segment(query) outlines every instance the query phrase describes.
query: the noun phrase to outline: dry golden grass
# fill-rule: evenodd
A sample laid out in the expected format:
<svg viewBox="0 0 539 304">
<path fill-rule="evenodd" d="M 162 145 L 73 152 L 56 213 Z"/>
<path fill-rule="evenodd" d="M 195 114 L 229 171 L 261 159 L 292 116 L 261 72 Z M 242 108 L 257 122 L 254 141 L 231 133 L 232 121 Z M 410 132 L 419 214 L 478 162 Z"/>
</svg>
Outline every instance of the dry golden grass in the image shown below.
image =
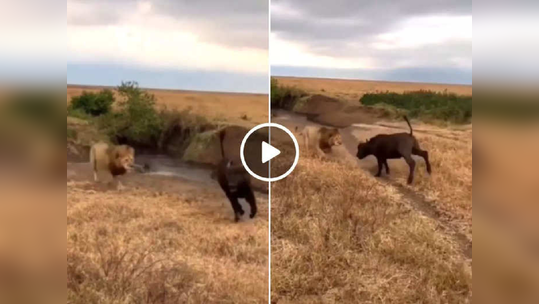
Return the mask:
<svg viewBox="0 0 539 304">
<path fill-rule="evenodd" d="M 285 181 L 272 184 L 272 301 L 278 303 L 463 303 L 471 301 L 472 287 L 471 262 L 464 257 L 458 242 L 440 228 L 437 221 L 425 216 L 414 208 L 414 204 L 397 189 L 362 170 L 333 162 L 303 157 L 295 171 Z"/>
<path fill-rule="evenodd" d="M 446 91 L 462 95 L 472 95 L 472 85 L 462 85 L 435 84 L 419 83 L 392 82 L 376 81 L 352 80 L 313 78 L 275 77 L 281 85 L 296 87 L 301 89 L 311 94 L 320 94 L 355 103 L 366 93 L 381 92 L 387 91 L 401 93 L 406 91 L 429 90 L 440 92 Z"/>
<path fill-rule="evenodd" d="M 163 90 L 147 89 L 148 92 L 155 95 L 158 105 L 164 105 L 171 109 L 176 109 L 181 110 L 191 108 L 193 113 L 205 117 L 209 119 L 227 123 L 245 126 L 253 126 L 262 123 L 267 123 L 269 118 L 268 101 L 268 95 L 264 94 L 228 93 L 169 90 Z M 98 87 L 67 86 L 67 102 L 68 104 L 72 97 L 80 95 L 83 91 L 96 92 L 102 89 Z"/>
<path fill-rule="evenodd" d="M 449 232 L 458 235 L 462 242 L 470 246 L 472 241 L 472 132 L 472 126 L 435 126 L 413 120 L 412 124 L 414 133 L 422 149 L 427 150 L 432 167 L 432 175 L 427 175 L 425 161 L 417 156 L 414 181 L 412 185 L 407 185 L 407 179 L 409 172 L 409 167 L 403 159 L 387 160 L 391 171 L 390 176 L 384 173 L 380 180 L 391 186 L 395 186 L 414 203 L 415 207 L 422 210 L 428 216 L 438 219 L 447 226 Z M 359 126 L 362 128 L 352 128 L 354 137 L 352 143 L 348 143 L 351 147 L 352 151 L 344 149 L 337 151 L 335 148 L 332 158 L 338 159 L 351 158 L 351 166 L 359 166 L 373 175 L 377 170 L 377 162 L 374 156 L 358 161 L 355 155 L 357 143 L 367 140 L 379 134 L 387 134 L 405 132 L 409 132 L 408 126 L 403 121 L 395 122 L 381 121 L 375 124 L 364 124 Z"/>
<path fill-rule="evenodd" d="M 434 206 L 442 218 L 453 223 L 460 233 L 466 235 L 467 239 L 471 242 L 472 236 L 472 130 L 461 133 L 459 139 L 455 140 L 434 136 L 419 134 L 416 135 L 423 149 L 429 151 L 431 164 L 435 170 L 430 178 L 426 172 L 424 164 L 421 164 L 416 170 L 416 177 L 414 185 L 406 187 L 423 195 L 428 204 Z"/>
<path fill-rule="evenodd" d="M 259 215 L 255 220 L 236 224 L 232 222 L 229 205 L 205 199 L 155 191 L 132 188 L 122 191 L 96 191 L 90 183 L 81 181 L 77 182 L 67 182 L 67 303 L 258 303 L 267 303 L 268 269 L 268 237 L 267 204 L 260 204 Z"/>
</svg>

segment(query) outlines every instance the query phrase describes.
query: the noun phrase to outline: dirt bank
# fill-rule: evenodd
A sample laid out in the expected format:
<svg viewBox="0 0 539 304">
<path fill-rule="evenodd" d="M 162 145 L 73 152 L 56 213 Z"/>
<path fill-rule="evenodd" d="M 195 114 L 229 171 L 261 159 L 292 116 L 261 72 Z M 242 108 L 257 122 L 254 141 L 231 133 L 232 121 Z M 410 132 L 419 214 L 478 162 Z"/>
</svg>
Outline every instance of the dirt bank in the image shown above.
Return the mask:
<svg viewBox="0 0 539 304">
<path fill-rule="evenodd" d="M 178 162 L 183 162 L 184 166 L 201 167 L 211 170 L 222 160 L 219 133 L 224 132 L 223 148 L 226 157 L 240 164 L 240 145 L 249 128 L 234 125 L 221 127 L 217 126 L 209 126 L 204 129 L 210 129 L 193 135 L 191 130 L 179 126 L 171 130 L 176 133 L 169 134 L 169 139 L 163 147 L 135 147 L 137 156 L 141 156 L 144 161 L 141 165 L 150 164 L 153 160 L 147 156 L 164 155 Z M 68 117 L 67 122 L 67 127 L 72 136 L 67 139 L 67 162 L 82 163 L 89 161 L 89 151 L 92 144 L 99 141 L 110 141 L 107 137 L 100 133 L 94 125 L 84 120 Z M 257 161 L 261 154 L 260 147 L 255 146 L 246 153 L 246 161 L 253 165 L 251 169 L 260 175 L 265 176 L 268 168 Z M 252 181 L 256 189 L 263 192 L 267 191 L 268 185 L 253 178 Z M 263 135 L 254 133 L 254 137 L 260 137 L 259 140 L 267 140 Z"/>
<path fill-rule="evenodd" d="M 322 95 L 314 95 L 298 101 L 294 108 L 294 112 L 304 115 L 310 120 L 320 124 L 341 128 L 347 127 L 353 124 L 362 123 L 374 123 L 383 114 L 380 110 L 359 105 L 350 105 L 334 98 Z"/>
<path fill-rule="evenodd" d="M 99 141 L 103 141 L 107 142 L 109 141 L 107 137 L 99 132 L 96 127 L 88 122 L 89 121 L 67 116 L 67 162 L 86 162 L 89 158 L 89 151 L 92 144 Z"/>
<path fill-rule="evenodd" d="M 186 161 L 203 164 L 214 165 L 218 163 L 222 157 L 218 132 L 225 132 L 224 144 L 223 148 L 226 156 L 230 158 L 239 158 L 239 148 L 242 140 L 249 129 L 245 127 L 232 125 L 222 127 L 214 125 L 208 125 L 200 128 L 199 132 L 186 128 L 179 124 L 171 129 L 166 140 L 161 147 L 140 147 L 134 144 L 120 140 L 120 144 L 129 144 L 135 147 L 137 154 L 163 154 Z M 72 117 L 67 117 L 68 140 L 67 155 L 68 161 L 73 162 L 83 162 L 88 160 L 89 150 L 92 144 L 99 141 L 112 142 L 107 136 L 101 133 L 96 126 L 88 121 Z"/>
<path fill-rule="evenodd" d="M 241 164 L 240 155 L 240 148 L 242 141 L 249 129 L 239 126 L 229 126 L 222 129 L 214 130 L 198 134 L 192 139 L 181 159 L 186 162 L 214 166 L 222 160 L 219 133 L 224 131 L 223 146 L 225 156 L 237 164 Z M 254 172 L 262 176 L 267 176 L 268 172 L 268 166 L 261 163 L 261 146 L 255 142 L 268 141 L 267 135 L 255 133 L 252 134 L 248 143 L 246 144 L 244 156 L 246 161 Z M 265 192 L 268 188 L 268 184 L 253 178 L 251 178 L 253 185 L 257 190 Z"/>
</svg>

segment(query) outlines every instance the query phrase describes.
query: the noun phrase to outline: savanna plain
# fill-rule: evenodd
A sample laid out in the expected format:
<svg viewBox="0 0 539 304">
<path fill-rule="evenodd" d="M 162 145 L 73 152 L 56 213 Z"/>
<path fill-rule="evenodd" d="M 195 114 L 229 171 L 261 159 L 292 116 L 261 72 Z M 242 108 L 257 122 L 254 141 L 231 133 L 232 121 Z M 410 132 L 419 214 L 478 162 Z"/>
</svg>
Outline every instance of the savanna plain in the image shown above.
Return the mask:
<svg viewBox="0 0 539 304">
<path fill-rule="evenodd" d="M 470 303 L 472 298 L 472 161 L 471 86 L 322 79 L 275 77 L 272 81 L 272 121 L 280 123 L 292 130 L 308 125 L 338 127 L 344 141 L 323 158 L 303 152 L 296 170 L 283 181 L 272 183 L 271 228 L 271 284 L 272 302 L 279 303 Z M 407 186 L 408 167 L 402 159 L 389 161 L 392 174 L 374 178 L 377 167 L 374 156 L 360 161 L 355 157 L 358 143 L 377 135 L 410 131 L 401 115 L 408 115 L 421 148 L 429 152 L 433 173 L 429 177 L 422 159 L 417 159 L 415 182 Z M 432 101 L 443 105 L 431 110 L 428 103 Z"/>
<path fill-rule="evenodd" d="M 255 193 L 258 200 L 258 216 L 251 220 L 246 218 L 239 223 L 234 223 L 230 204 L 212 176 L 212 168 L 221 157 L 217 131 L 227 129 L 243 131 L 268 119 L 267 95 L 194 92 L 141 89 L 131 83 L 120 93 L 118 88 L 109 88 L 115 98 L 109 113 L 95 117 L 71 108 L 72 99 L 87 93 L 96 94 L 107 88 L 72 86 L 67 87 L 68 125 L 67 203 L 67 303 L 268 303 L 268 209 L 267 194 L 262 190 Z M 149 166 L 148 172 L 121 175 L 124 188 L 119 191 L 110 180 L 94 182 L 88 156 L 90 144 L 100 140 L 114 143 L 120 141 L 132 144 L 137 151 L 135 162 Z M 89 100 L 101 100 L 95 96 L 110 96 L 106 92 L 101 95 L 87 95 Z"/>
<path fill-rule="evenodd" d="M 344 142 L 324 158 L 302 153 L 297 169 L 284 180 L 272 184 L 271 229 L 272 235 L 271 302 L 276 303 L 466 303 L 472 299 L 472 139 L 471 112 L 471 87 L 461 86 L 277 77 L 272 85 L 272 121 L 293 129 L 309 125 L 338 127 Z M 68 109 L 67 222 L 68 303 L 190 303 L 210 302 L 229 303 L 266 303 L 268 299 L 268 203 L 264 191 L 258 191 L 259 213 L 255 219 L 234 224 L 229 204 L 207 169 L 219 156 L 215 132 L 227 128 L 244 130 L 268 120 L 267 95 L 141 90 L 135 96 L 150 99 L 159 119 L 158 136 L 142 140 L 147 126 L 116 125 L 104 117 L 90 117 Z M 406 185 L 408 168 L 403 160 L 390 160 L 391 175 L 375 178 L 376 162 L 371 158 L 356 160 L 355 153 L 359 142 L 381 133 L 409 132 L 402 118 L 403 113 L 410 116 L 415 135 L 423 148 L 430 153 L 433 175 L 429 176 L 422 161 L 418 159 L 414 184 Z M 152 169 L 149 173 L 128 175 L 121 179 L 126 188 L 120 191 L 106 183 L 94 183 L 87 159 L 88 146 L 95 140 L 115 141 L 127 138 L 145 145 L 139 158 L 150 163 Z M 113 88 L 115 119 L 123 120 L 126 95 Z M 68 108 L 72 99 L 84 91 L 98 93 L 104 88 L 68 86 Z M 437 102 L 437 109 L 401 107 L 401 97 L 417 106 L 429 101 Z M 166 162 L 153 158 L 157 152 L 167 155 Z M 174 167 L 171 171 L 163 170 L 162 165 Z M 124 115 L 136 113 L 135 108 Z"/>
</svg>

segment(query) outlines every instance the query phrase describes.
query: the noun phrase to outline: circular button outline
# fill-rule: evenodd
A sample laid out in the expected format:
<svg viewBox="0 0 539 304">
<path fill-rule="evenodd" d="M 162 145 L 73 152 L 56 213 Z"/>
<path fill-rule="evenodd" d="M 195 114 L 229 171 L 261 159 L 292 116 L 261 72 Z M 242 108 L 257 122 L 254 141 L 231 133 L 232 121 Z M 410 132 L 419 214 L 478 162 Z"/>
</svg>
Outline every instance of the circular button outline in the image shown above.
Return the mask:
<svg viewBox="0 0 539 304">
<path fill-rule="evenodd" d="M 240 148 L 240 158 L 242 163 L 244 167 L 250 175 L 259 180 L 266 182 L 274 182 L 283 179 L 289 175 L 295 168 L 299 160 L 299 145 L 296 138 L 290 130 L 283 126 L 279 124 L 275 123 L 265 123 L 256 126 L 249 131 L 245 136 L 242 141 Z M 249 136 L 258 130 L 266 127 L 274 127 L 279 129 L 283 131 L 289 135 L 293 141 L 296 152 L 295 158 L 293 164 L 288 171 L 281 175 L 277 177 L 272 178 L 268 178 L 260 176 L 253 172 L 246 163 L 244 155 L 244 150 L 246 142 Z"/>
</svg>

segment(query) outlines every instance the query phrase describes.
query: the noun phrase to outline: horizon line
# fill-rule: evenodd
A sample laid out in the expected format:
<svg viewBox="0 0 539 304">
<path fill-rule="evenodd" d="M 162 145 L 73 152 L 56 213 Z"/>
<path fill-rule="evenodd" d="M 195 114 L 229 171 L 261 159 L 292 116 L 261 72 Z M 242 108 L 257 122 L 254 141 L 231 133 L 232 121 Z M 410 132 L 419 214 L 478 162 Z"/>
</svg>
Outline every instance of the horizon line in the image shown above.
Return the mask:
<svg viewBox="0 0 539 304">
<path fill-rule="evenodd" d="M 256 95 L 269 95 L 269 93 L 254 92 L 224 91 L 199 90 L 194 90 L 175 88 L 159 88 L 145 87 L 139 86 L 139 88 L 143 90 L 164 91 L 170 91 L 190 93 L 196 93 L 219 94 L 235 94 Z M 98 88 L 117 89 L 118 85 L 114 85 L 81 84 L 67 83 L 67 87 L 91 88 Z"/>
<path fill-rule="evenodd" d="M 292 78 L 296 78 L 298 79 L 302 78 L 311 79 L 336 80 L 353 81 L 376 82 L 391 83 L 399 83 L 422 84 L 444 85 L 455 86 L 468 86 L 473 87 L 473 83 L 446 83 L 436 82 L 414 81 L 400 81 L 390 80 L 368 79 L 355 78 L 339 77 L 329 77 L 307 76 L 300 76 L 278 75 L 271 75 L 270 77 Z"/>
</svg>

